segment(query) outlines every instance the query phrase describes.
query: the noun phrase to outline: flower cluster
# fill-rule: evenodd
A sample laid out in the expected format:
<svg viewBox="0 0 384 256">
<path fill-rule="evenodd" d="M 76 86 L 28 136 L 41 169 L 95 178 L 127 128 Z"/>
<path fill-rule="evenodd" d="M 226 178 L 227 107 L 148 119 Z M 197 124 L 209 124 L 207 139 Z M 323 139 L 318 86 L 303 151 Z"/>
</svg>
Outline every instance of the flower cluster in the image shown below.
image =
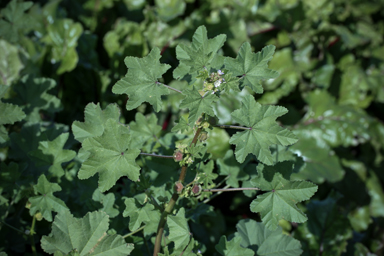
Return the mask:
<svg viewBox="0 0 384 256">
<path fill-rule="evenodd" d="M 213 94 L 220 90 L 220 88 L 219 88 L 222 83 L 225 83 L 225 79 L 221 76 L 225 73 L 220 70 L 216 71 L 218 72 L 213 72 L 209 75 L 208 79 L 204 81 L 204 83 L 202 93 L 205 94 L 206 92 L 210 92 Z"/>
</svg>

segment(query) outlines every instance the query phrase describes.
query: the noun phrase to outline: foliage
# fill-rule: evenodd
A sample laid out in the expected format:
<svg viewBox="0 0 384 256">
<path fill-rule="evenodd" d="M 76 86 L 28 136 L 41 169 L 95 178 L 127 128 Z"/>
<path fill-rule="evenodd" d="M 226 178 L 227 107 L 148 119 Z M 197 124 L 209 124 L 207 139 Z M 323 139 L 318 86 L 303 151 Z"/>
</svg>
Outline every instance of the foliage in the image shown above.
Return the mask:
<svg viewBox="0 0 384 256">
<path fill-rule="evenodd" d="M 382 171 L 384 162 L 383 87 L 384 59 L 384 2 L 379 0 L 367 2 L 359 0 L 283 1 L 266 0 L 230 1 L 167 0 L 144 1 L 88 0 L 74 1 L 48 0 L 32 1 L 0 1 L 0 217 L 0 255 L 253 255 L 382 255 L 384 246 L 384 176 Z"/>
</svg>

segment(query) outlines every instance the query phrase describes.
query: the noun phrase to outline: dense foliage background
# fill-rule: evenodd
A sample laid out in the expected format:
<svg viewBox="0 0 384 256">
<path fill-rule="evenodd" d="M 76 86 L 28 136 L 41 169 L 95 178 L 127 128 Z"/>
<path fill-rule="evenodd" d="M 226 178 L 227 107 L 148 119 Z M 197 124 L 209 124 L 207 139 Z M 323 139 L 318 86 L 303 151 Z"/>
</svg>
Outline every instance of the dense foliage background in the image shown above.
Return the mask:
<svg viewBox="0 0 384 256">
<path fill-rule="evenodd" d="M 149 116 L 153 111 L 152 107 L 144 102 L 137 110 L 126 111 L 125 106 L 128 97 L 111 93 L 111 87 L 128 72 L 123 60 L 127 56 L 145 57 L 155 46 L 161 50 L 161 61 L 175 68 L 178 64 L 174 47 L 181 42 L 189 42 L 197 27 L 205 24 L 209 38 L 226 33 L 227 40 L 222 50 L 222 55 L 235 57 L 242 43 L 248 41 L 257 52 L 270 43 L 276 46 L 276 52 L 269 65 L 270 69 L 279 71 L 280 77 L 262 82 L 266 93 L 254 95 L 261 104 L 279 104 L 290 111 L 278 120 L 299 137 L 299 141 L 287 150 L 276 148 L 274 153 L 295 163 L 293 178 L 309 180 L 319 185 L 318 193 L 309 201 L 298 205 L 307 215 L 309 220 L 302 224 L 280 221 L 284 232 L 300 241 L 304 255 L 382 255 L 384 251 L 384 157 L 384 83 L 384 0 L 322 0 L 314 1 L 284 0 L 246 0 L 240 1 L 200 0 L 58 0 L 26 2 L 13 0 L 0 2 L 0 209 L 0 251 L 13 255 L 43 254 L 39 240 L 50 233 L 55 213 L 41 211 L 33 205 L 43 195 L 51 196 L 57 212 L 61 207 L 69 208 L 75 217 L 82 218 L 87 212 L 101 209 L 109 214 L 111 233 L 128 234 L 129 218 L 121 213 L 125 208 L 123 198 L 141 193 L 146 181 L 136 184 L 123 177 L 109 192 L 101 193 L 97 188 L 97 176 L 87 180 L 78 180 L 77 174 L 82 162 L 81 152 L 76 156 L 81 144 L 74 138 L 71 128 L 73 121 L 84 121 L 84 109 L 89 102 L 98 103 L 103 110 L 109 103 L 117 103 L 122 112 L 120 122 L 133 125 L 137 112 Z M 209 200 L 207 205 L 189 214 L 191 233 L 203 245 L 199 249 L 206 255 L 214 255 L 221 236 L 234 234 L 238 221 L 248 218 L 260 221 L 259 215 L 251 212 L 248 206 L 256 194 L 248 191 L 222 194 Z M 232 187 L 248 187 L 253 176 L 250 170 L 254 163 L 242 166 L 226 155 L 235 148 L 228 143 L 232 130 L 215 129 L 210 134 L 209 149 L 217 163 L 214 167 L 216 183 L 223 181 Z M 163 97 L 163 108 L 156 114 L 159 137 L 146 144 L 147 149 L 156 151 L 156 143 L 171 144 L 171 137 L 165 136 L 183 114 L 179 108 L 180 96 L 172 94 Z M 169 186 L 178 178 L 173 174 L 179 165 L 164 161 L 141 158 L 139 164 L 154 187 Z M 244 93 L 233 93 L 221 98 L 215 109 L 220 120 L 228 124 L 234 123 L 230 114 L 240 106 Z M 151 255 L 153 241 L 147 236 L 140 233 L 125 240 L 136 245 L 131 255 Z M 169 70 L 164 76 L 164 83 L 179 89 L 185 82 L 174 80 Z M 45 182 L 60 184 L 48 192 Z M 225 169 L 225 161 L 232 162 L 230 169 Z"/>
</svg>

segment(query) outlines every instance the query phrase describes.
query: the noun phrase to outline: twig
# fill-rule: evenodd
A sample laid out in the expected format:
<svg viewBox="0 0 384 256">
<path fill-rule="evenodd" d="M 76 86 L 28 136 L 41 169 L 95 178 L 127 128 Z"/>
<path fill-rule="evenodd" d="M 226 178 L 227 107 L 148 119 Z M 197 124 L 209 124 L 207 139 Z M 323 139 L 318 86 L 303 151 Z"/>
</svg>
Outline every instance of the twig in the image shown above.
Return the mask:
<svg viewBox="0 0 384 256">
<path fill-rule="evenodd" d="M 223 188 L 221 189 L 204 189 L 201 191 L 206 192 L 226 192 L 235 191 L 252 190 L 260 190 L 260 188 Z"/>
<path fill-rule="evenodd" d="M 156 82 L 156 84 L 160 84 L 166 87 L 171 90 L 175 91 L 181 94 L 183 94 L 182 91 L 179 90 L 167 85 L 160 83 L 161 82 Z"/>
<path fill-rule="evenodd" d="M 151 153 L 145 153 L 141 152 L 140 155 L 150 156 L 154 157 L 163 158 L 172 158 L 173 160 L 173 156 L 163 155 L 159 155 Z"/>
<path fill-rule="evenodd" d="M 224 128 L 235 129 L 248 130 L 252 130 L 252 127 L 244 127 L 240 126 L 226 125 L 215 125 L 215 127 Z"/>
<path fill-rule="evenodd" d="M 124 239 L 135 234 L 136 233 L 137 233 L 145 228 L 146 225 L 143 226 L 136 230 L 127 234 L 128 235 L 123 236 Z"/>
</svg>

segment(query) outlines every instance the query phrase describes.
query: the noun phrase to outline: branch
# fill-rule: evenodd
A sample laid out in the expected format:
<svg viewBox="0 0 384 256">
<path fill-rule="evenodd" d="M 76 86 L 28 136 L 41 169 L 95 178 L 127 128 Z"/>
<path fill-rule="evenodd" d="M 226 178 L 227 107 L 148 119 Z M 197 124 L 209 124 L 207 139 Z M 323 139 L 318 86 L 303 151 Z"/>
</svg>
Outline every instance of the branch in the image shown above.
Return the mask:
<svg viewBox="0 0 384 256">
<path fill-rule="evenodd" d="M 179 194 L 176 192 L 174 192 L 171 199 L 170 200 L 161 216 L 158 227 L 156 237 L 154 248 L 154 252 L 153 254 L 154 256 L 158 256 L 158 254 L 160 251 L 162 235 L 163 235 L 164 228 L 168 214 L 170 214 L 173 210 L 175 204 L 179 197 Z M 179 178 L 179 182 L 184 182 L 188 167 L 187 165 L 183 165 L 182 168 Z M 198 128 L 190 145 L 195 144 L 196 144 L 197 141 L 199 136 L 202 129 Z"/>
<path fill-rule="evenodd" d="M 161 82 L 156 82 L 156 84 L 160 84 L 166 87 L 171 90 L 175 91 L 181 94 L 183 94 L 182 91 L 179 90 L 167 85 L 160 83 Z"/>
<path fill-rule="evenodd" d="M 149 156 L 161 158 L 172 158 L 173 160 L 173 156 L 163 155 L 159 155 L 152 153 L 153 154 L 149 153 L 145 153 L 141 152 L 140 155 Z"/>
<path fill-rule="evenodd" d="M 124 239 L 135 234 L 136 233 L 137 233 L 145 228 L 146 225 L 143 226 L 134 231 L 130 233 L 128 233 L 128 234 L 123 236 Z"/>
<path fill-rule="evenodd" d="M 240 126 L 226 125 L 215 125 L 215 127 L 224 128 L 235 129 L 248 130 L 252 130 L 252 127 L 244 127 Z"/>
<path fill-rule="evenodd" d="M 221 189 L 204 189 L 201 191 L 206 192 L 225 192 L 236 191 L 253 190 L 262 190 L 259 188 L 223 188 Z"/>
</svg>

